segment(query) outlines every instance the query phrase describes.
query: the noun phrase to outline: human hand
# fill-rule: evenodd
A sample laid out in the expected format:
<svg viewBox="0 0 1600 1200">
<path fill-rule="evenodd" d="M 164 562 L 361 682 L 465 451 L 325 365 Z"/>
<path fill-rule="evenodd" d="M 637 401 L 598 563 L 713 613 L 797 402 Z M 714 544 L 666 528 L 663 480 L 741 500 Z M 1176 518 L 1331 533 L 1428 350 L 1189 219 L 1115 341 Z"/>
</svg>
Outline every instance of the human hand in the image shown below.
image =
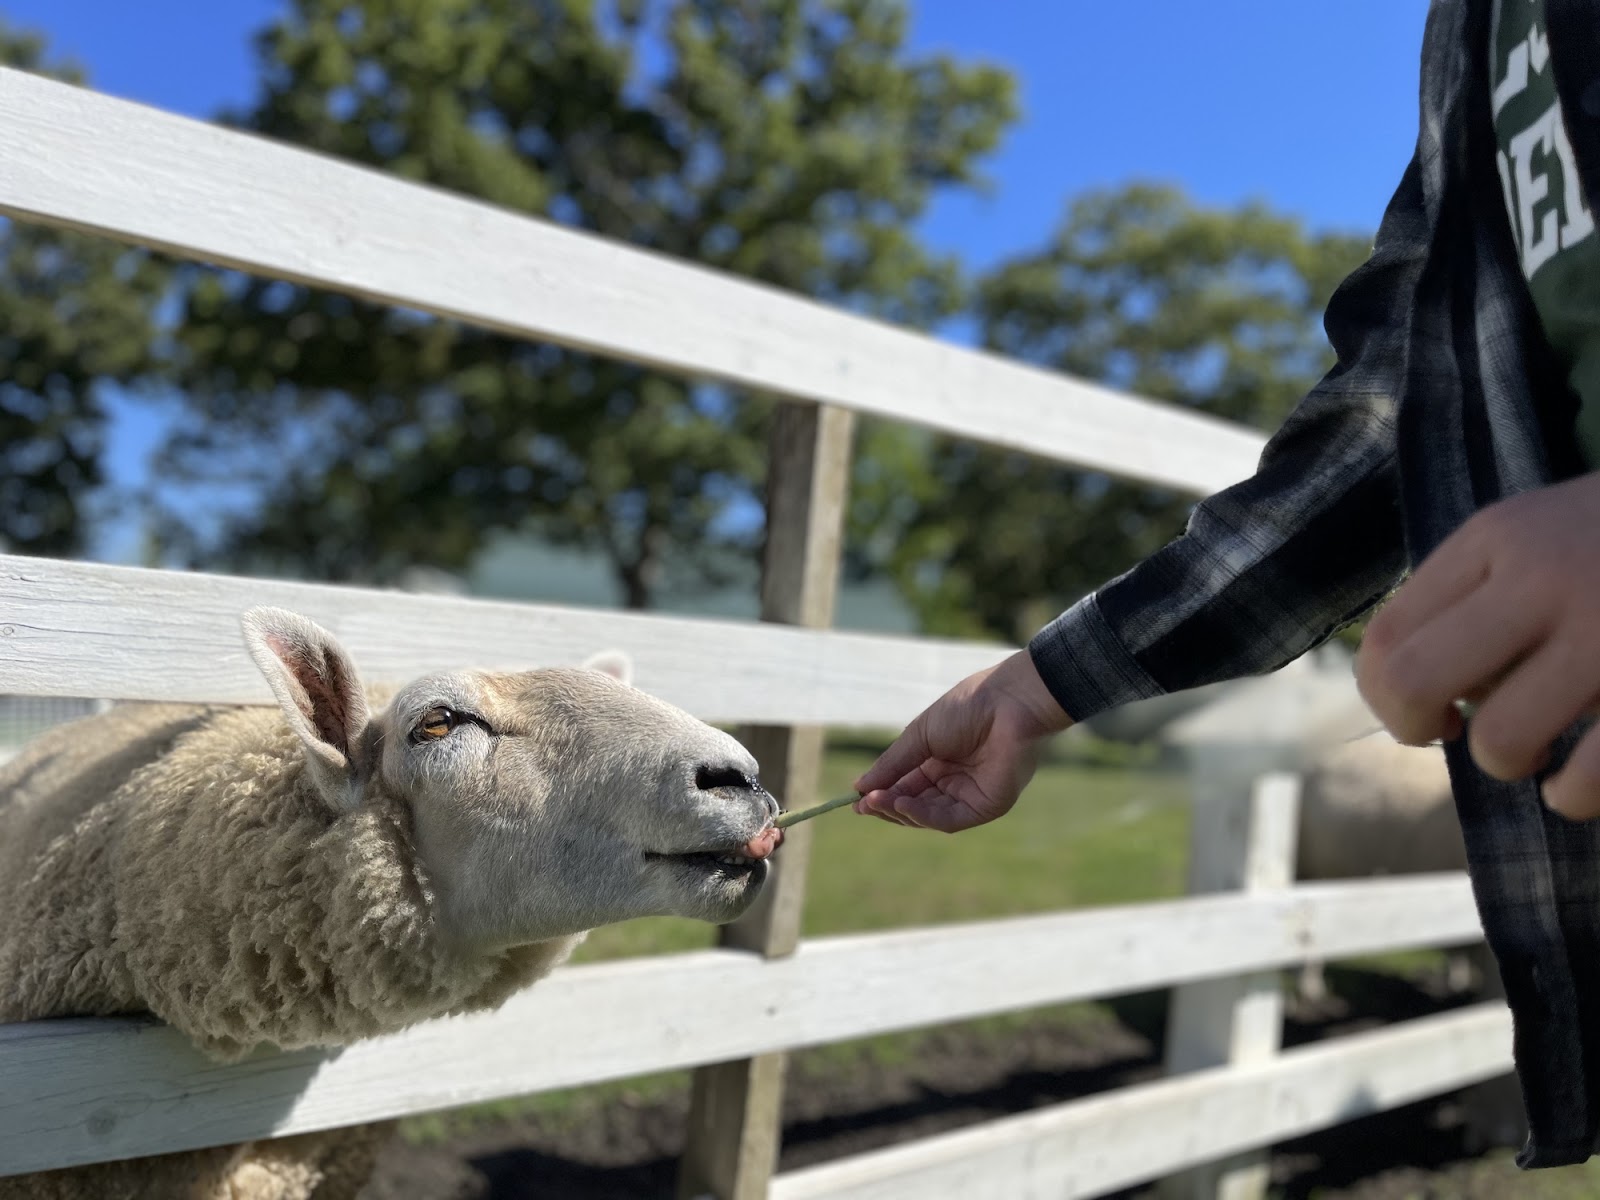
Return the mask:
<svg viewBox="0 0 1600 1200">
<path fill-rule="evenodd" d="M 1399 741 L 1415 744 L 1460 736 L 1464 722 L 1454 703 L 1459 697 L 1477 706 L 1467 727 L 1469 753 L 1486 773 L 1503 781 L 1530 777 L 1546 764 L 1553 741 L 1577 718 L 1595 712 L 1600 695 L 1600 472 L 1499 502 L 1476 515 L 1435 550 L 1369 624 L 1357 660 L 1357 685 L 1376 715 Z M 1561 770 L 1543 783 L 1548 806 L 1575 821 L 1600 815 L 1600 729 L 1584 736 Z"/>
<path fill-rule="evenodd" d="M 900 824 L 954 833 L 986 823 L 1009 811 L 1036 768 L 1040 740 L 1073 724 L 1044 685 L 1026 650 L 1017 652 L 993 668 L 968 676 L 918 716 L 855 785 L 863 795 L 854 810 Z"/>
</svg>

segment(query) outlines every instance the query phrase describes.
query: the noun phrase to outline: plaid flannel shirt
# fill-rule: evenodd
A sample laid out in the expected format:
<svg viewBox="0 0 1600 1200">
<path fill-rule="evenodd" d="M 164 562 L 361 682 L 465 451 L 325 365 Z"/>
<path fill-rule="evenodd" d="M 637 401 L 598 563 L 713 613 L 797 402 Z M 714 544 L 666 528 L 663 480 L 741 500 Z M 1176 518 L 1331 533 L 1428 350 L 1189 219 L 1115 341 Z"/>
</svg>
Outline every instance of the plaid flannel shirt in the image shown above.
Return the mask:
<svg viewBox="0 0 1600 1200">
<path fill-rule="evenodd" d="M 1043 628 L 1029 644 L 1033 662 L 1064 709 L 1078 721 L 1124 702 L 1281 667 L 1372 606 L 1445 537 L 1486 504 L 1580 472 L 1573 429 L 1577 403 L 1545 342 L 1517 257 L 1497 173 L 1488 81 L 1490 0 L 1433 0 L 1424 37 L 1417 150 L 1384 216 L 1371 258 L 1337 290 L 1325 319 L 1338 362 L 1268 443 L 1254 476 L 1199 503 L 1183 535 Z M 1536 781 L 1502 784 L 1477 771 L 1460 738 L 1446 749 L 1479 912 L 1502 973 L 1515 1023 L 1514 1052 L 1531 1132 L 1518 1163 L 1545 1167 L 1581 1162 L 1593 1152 L 1600 1121 L 1600 822 L 1573 825 L 1543 808 Z M 1549 47 L 1562 106 L 1587 196 L 1600 199 L 1600 0 L 1545 0 Z M 1575 739 L 1571 731 L 1558 747 L 1557 764 Z"/>
</svg>

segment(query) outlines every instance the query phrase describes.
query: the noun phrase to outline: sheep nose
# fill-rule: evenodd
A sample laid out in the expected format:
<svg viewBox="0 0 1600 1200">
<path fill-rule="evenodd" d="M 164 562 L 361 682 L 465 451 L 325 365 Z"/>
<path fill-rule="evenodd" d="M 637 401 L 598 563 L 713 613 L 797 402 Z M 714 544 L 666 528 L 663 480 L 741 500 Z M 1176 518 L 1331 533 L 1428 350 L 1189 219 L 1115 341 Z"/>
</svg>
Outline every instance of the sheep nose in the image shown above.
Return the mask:
<svg viewBox="0 0 1600 1200">
<path fill-rule="evenodd" d="M 781 810 L 779 802 L 756 779 L 738 768 L 704 764 L 696 769 L 695 785 L 698 790 L 705 791 L 727 790 L 751 795 L 762 802 L 769 820 L 775 820 Z"/>
<path fill-rule="evenodd" d="M 703 764 L 697 768 L 695 776 L 695 785 L 698 790 L 708 791 L 722 789 L 732 789 L 742 791 L 760 790 L 758 785 L 750 776 L 740 769 L 721 765 Z"/>
</svg>

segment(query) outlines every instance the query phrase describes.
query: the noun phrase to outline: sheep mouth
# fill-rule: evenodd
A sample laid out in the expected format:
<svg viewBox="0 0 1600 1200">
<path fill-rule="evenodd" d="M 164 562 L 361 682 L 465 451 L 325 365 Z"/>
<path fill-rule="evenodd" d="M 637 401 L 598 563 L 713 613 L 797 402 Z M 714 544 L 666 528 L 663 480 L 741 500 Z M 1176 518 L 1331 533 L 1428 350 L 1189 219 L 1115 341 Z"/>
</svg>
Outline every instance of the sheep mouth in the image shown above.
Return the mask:
<svg viewBox="0 0 1600 1200">
<path fill-rule="evenodd" d="M 744 881 L 754 876 L 758 880 L 765 875 L 767 862 L 784 842 L 783 831 L 770 821 L 762 829 L 748 840 L 674 853 L 646 853 L 646 860 L 664 860 L 696 873 L 698 877 L 727 881 Z"/>
<path fill-rule="evenodd" d="M 747 855 L 736 849 L 724 849 L 671 854 L 645 853 L 646 860 L 665 862 L 683 866 L 703 874 L 719 875 L 729 879 L 743 879 L 765 871 L 765 860 Z"/>
</svg>

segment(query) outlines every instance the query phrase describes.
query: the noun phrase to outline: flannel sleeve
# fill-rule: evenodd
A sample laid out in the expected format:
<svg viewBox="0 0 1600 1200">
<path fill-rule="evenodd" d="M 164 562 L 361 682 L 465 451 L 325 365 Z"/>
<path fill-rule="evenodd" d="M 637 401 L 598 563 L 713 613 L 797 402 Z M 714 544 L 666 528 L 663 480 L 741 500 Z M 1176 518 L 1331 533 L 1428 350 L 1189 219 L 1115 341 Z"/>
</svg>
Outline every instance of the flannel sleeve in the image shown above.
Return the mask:
<svg viewBox="0 0 1600 1200">
<path fill-rule="evenodd" d="M 1338 361 L 1267 444 L 1253 476 L 1198 503 L 1183 535 L 1067 610 L 1030 639 L 1030 657 L 1064 711 L 1078 722 L 1129 701 L 1279 668 L 1362 614 L 1396 585 L 1407 567 L 1396 450 L 1396 407 L 1406 367 L 1412 309 L 1431 243 L 1418 163 L 1413 160 L 1387 210 L 1371 257 L 1335 291 L 1324 321 Z"/>
</svg>

